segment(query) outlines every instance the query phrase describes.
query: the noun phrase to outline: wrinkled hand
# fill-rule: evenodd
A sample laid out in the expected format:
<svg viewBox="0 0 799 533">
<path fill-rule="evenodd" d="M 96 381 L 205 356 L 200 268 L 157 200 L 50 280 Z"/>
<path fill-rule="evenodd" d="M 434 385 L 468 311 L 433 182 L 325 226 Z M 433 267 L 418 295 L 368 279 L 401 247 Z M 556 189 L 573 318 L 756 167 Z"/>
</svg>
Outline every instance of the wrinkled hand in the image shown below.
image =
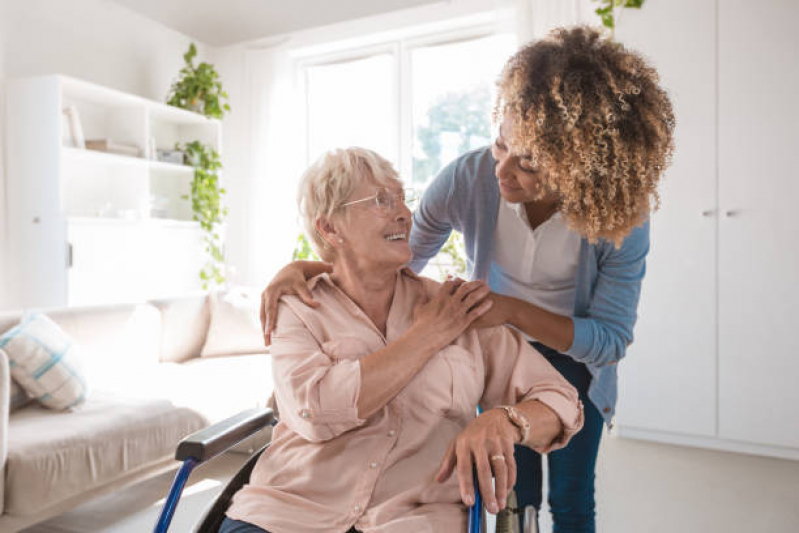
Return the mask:
<svg viewBox="0 0 799 533">
<path fill-rule="evenodd" d="M 442 347 L 450 343 L 462 333 L 476 320 L 488 312 L 493 303 L 484 299 L 491 292 L 486 284 L 480 281 L 467 282 L 459 278 L 445 281 L 433 296 L 416 304 L 413 313 L 413 327 L 419 329 L 421 334 L 436 340 Z"/>
<path fill-rule="evenodd" d="M 264 342 L 267 347 L 271 344 L 271 336 L 276 322 L 278 302 L 282 295 L 297 295 L 305 304 L 315 308 L 320 304 L 315 301 L 311 293 L 302 267 L 294 262 L 281 269 L 262 293 L 261 297 L 260 320 L 264 336 Z"/>
<path fill-rule="evenodd" d="M 465 505 L 470 506 L 474 504 L 474 494 L 473 467 L 476 468 L 479 489 L 486 507 L 491 513 L 495 514 L 505 507 L 508 495 L 516 482 L 516 466 L 514 458 L 514 445 L 520 440 L 520 432 L 508 419 L 506 414 L 498 409 L 492 409 L 475 418 L 452 442 L 444 456 L 436 476 L 437 482 L 444 482 L 452 475 L 453 471 L 457 471 L 461 497 Z M 492 484 L 492 475 L 496 480 L 496 495 Z"/>
</svg>

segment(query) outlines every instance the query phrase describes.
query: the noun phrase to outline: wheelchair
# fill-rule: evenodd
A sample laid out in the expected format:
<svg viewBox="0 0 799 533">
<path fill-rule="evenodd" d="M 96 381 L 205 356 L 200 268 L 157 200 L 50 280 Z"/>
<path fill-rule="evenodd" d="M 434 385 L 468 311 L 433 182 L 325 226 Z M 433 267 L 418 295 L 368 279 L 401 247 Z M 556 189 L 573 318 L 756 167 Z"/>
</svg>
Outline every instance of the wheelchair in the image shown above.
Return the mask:
<svg viewBox="0 0 799 533">
<path fill-rule="evenodd" d="M 257 408 L 243 412 L 191 435 L 181 441 L 176 450 L 175 459 L 183 463 L 176 474 L 165 503 L 154 529 L 154 533 L 163 533 L 167 532 L 184 487 L 192 470 L 197 466 L 212 459 L 248 437 L 267 427 L 276 425 L 278 421 L 271 408 Z M 267 444 L 249 458 L 243 467 L 236 473 L 216 499 L 206 510 L 195 529 L 195 533 L 218 533 L 234 494 L 249 481 L 250 475 L 259 457 L 270 446 Z M 497 515 L 495 533 L 538 533 L 536 511 L 531 505 L 523 510 L 515 509 L 515 496 L 511 494 L 508 507 Z M 475 475 L 475 504 L 469 508 L 468 533 L 481 533 L 486 531 L 486 519 Z M 523 514 L 523 527 L 519 522 L 517 514 Z"/>
</svg>

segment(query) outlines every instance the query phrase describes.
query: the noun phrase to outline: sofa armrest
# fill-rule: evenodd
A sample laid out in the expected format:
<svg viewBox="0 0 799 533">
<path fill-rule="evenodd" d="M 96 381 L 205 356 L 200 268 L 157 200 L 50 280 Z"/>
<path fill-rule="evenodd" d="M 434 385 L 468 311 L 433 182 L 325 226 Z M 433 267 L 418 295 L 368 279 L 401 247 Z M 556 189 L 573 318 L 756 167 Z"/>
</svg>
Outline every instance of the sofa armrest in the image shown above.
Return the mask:
<svg viewBox="0 0 799 533">
<path fill-rule="evenodd" d="M 0 349 L 0 516 L 4 511 L 4 492 L 5 466 L 7 458 L 8 448 L 8 433 L 10 406 L 10 397 L 11 381 L 9 360 L 5 352 Z"/>
<path fill-rule="evenodd" d="M 199 463 L 205 462 L 269 425 L 275 425 L 277 421 L 272 410 L 268 408 L 258 408 L 245 411 L 195 433 L 182 440 L 177 447 L 175 458 L 180 461 L 184 461 L 189 458 L 193 458 Z"/>
</svg>

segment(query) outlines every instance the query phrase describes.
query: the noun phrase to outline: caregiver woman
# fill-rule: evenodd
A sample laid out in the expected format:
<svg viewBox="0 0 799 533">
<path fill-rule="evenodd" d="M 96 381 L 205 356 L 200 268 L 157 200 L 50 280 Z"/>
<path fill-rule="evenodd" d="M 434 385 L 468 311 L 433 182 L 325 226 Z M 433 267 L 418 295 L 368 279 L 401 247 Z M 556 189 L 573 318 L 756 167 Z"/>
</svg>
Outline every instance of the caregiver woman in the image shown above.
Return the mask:
<svg viewBox="0 0 799 533">
<path fill-rule="evenodd" d="M 526 45 L 510 58 L 498 81 L 499 92 L 495 112 L 500 131 L 493 145 L 466 153 L 447 166 L 429 186 L 413 219 L 411 268 L 418 272 L 441 249 L 453 229 L 463 233 L 471 278 L 487 280 L 492 290 L 493 308 L 481 321 L 483 326 L 507 322 L 524 332 L 530 341 L 578 390 L 585 407 L 584 427 L 564 449 L 548 454 L 549 502 L 555 532 L 595 531 L 594 473 L 603 424 L 611 425 L 617 394 L 617 367 L 631 341 L 649 244 L 649 212 L 658 205 L 657 186 L 673 152 L 674 115 L 666 92 L 660 87 L 656 71 L 637 54 L 585 27 L 556 30 L 549 38 Z M 327 266 L 306 261 L 284 268 L 263 294 L 263 314 L 269 316 L 265 330 L 268 339 L 278 297 L 289 291 L 314 306 L 304 280 Z M 515 487 L 519 504 L 540 507 L 542 490 L 541 456 L 519 446 L 515 451 L 518 475 Z"/>
</svg>

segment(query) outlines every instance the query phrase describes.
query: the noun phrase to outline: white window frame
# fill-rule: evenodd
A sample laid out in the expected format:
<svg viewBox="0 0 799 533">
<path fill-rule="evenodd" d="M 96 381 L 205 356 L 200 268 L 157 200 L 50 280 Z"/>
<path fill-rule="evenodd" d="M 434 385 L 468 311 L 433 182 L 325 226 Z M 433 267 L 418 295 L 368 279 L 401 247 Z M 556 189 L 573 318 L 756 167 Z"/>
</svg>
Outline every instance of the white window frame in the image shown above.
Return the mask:
<svg viewBox="0 0 799 533">
<path fill-rule="evenodd" d="M 396 126 L 392 134 L 396 149 L 400 176 L 409 180 L 413 171 L 413 127 L 411 55 L 416 48 L 447 45 L 499 35 L 512 33 L 494 12 L 484 12 L 467 17 L 426 25 L 420 25 L 394 31 L 389 34 L 374 34 L 347 40 L 298 49 L 292 52 L 295 84 L 299 92 L 299 101 L 303 103 L 297 119 L 301 121 L 304 140 L 306 164 L 310 164 L 310 148 L 308 106 L 307 71 L 309 67 L 321 66 L 367 58 L 390 53 L 394 60 L 394 76 L 393 91 L 394 111 L 393 116 Z"/>
</svg>

